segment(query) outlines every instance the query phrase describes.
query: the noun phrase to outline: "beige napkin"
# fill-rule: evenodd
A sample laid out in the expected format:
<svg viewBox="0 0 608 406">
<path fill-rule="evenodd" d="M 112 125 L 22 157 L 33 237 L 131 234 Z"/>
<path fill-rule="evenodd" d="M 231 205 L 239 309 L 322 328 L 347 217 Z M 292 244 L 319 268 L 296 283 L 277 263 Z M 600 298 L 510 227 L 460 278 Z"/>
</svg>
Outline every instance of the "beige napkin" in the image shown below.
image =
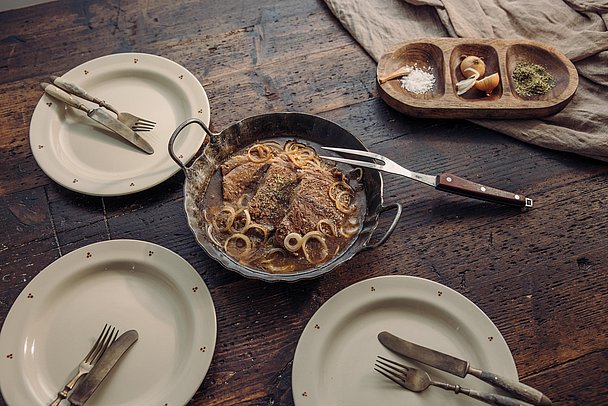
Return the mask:
<svg viewBox="0 0 608 406">
<path fill-rule="evenodd" d="M 480 125 L 495 130 L 526 142 L 553 149 L 572 152 L 608 162 L 608 0 L 585 1 L 581 0 L 325 0 L 328 6 L 349 32 L 376 61 L 386 52 L 398 43 L 420 37 L 444 37 L 523 38 L 537 40 L 556 47 L 575 63 L 580 77 L 579 87 L 571 102 L 559 113 L 541 119 L 519 120 L 471 120 Z"/>
</svg>

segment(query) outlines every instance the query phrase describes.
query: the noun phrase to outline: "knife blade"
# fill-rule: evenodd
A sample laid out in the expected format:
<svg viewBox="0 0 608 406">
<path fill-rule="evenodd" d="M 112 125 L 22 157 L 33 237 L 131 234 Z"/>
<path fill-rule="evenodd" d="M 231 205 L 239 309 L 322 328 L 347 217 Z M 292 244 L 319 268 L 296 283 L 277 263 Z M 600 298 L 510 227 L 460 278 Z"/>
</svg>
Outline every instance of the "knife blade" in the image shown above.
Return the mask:
<svg viewBox="0 0 608 406">
<path fill-rule="evenodd" d="M 517 381 L 514 381 L 487 371 L 472 367 L 469 362 L 455 357 L 405 340 L 385 331 L 378 334 L 378 340 L 387 348 L 398 354 L 457 376 L 464 378 L 468 373 L 496 387 L 498 387 L 524 400 L 540 406 L 548 406 L 552 404 L 551 400 L 541 392 L 536 389 Z"/>
<path fill-rule="evenodd" d="M 109 347 L 87 375 L 86 374 L 69 396 L 68 399 L 71 405 L 82 406 L 98 388 L 109 372 L 124 354 L 138 339 L 138 334 L 136 330 L 129 330 L 124 333 L 114 342 Z"/>
<path fill-rule="evenodd" d="M 46 93 L 52 97 L 61 101 L 72 107 L 79 109 L 87 113 L 87 116 L 117 134 L 133 145 L 149 154 L 153 154 L 155 149 L 144 139 L 130 128 L 122 123 L 102 108 L 97 108 L 91 109 L 79 102 L 68 93 L 54 85 L 47 83 L 42 83 L 41 85 Z"/>
</svg>

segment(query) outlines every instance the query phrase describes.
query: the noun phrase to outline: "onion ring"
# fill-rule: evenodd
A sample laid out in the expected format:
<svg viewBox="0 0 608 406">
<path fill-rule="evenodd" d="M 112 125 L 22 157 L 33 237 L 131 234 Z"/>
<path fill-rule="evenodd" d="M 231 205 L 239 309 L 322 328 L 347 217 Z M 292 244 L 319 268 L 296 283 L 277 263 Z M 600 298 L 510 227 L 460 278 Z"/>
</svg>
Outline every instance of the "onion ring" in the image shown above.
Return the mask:
<svg viewBox="0 0 608 406">
<path fill-rule="evenodd" d="M 337 237 L 338 233 L 336 225 L 334 221 L 329 219 L 321 219 L 317 224 L 317 230 L 323 234 L 328 236 L 332 236 Z M 323 230 L 323 226 L 327 226 L 331 232 L 332 233 L 329 233 Z"/>
<path fill-rule="evenodd" d="M 283 244 L 287 250 L 291 252 L 295 252 L 299 250 L 301 248 L 303 240 L 302 236 L 298 233 L 292 232 L 286 236 L 283 242 Z M 296 240 L 296 244 L 291 244 L 290 241 L 295 239 Z"/>
<path fill-rule="evenodd" d="M 237 233 L 230 236 L 224 243 L 224 249 L 226 253 L 235 258 L 240 260 L 244 256 L 250 253 L 252 247 L 252 243 L 249 237 L 241 233 Z M 229 243 L 233 240 L 242 240 L 245 244 L 245 249 L 240 253 L 236 253 L 234 254 L 230 252 L 229 247 Z M 236 248 L 236 241 L 235 246 Z"/>
<path fill-rule="evenodd" d="M 308 262 L 313 264 L 317 264 L 323 261 L 328 255 L 328 249 L 327 245 L 323 236 L 320 232 L 316 231 L 311 231 L 306 234 L 302 238 L 302 242 L 301 246 L 305 257 Z M 324 254 L 318 259 L 313 261 L 309 253 L 306 249 L 306 245 L 310 239 L 315 239 L 321 244 L 322 248 L 321 252 Z"/>
</svg>

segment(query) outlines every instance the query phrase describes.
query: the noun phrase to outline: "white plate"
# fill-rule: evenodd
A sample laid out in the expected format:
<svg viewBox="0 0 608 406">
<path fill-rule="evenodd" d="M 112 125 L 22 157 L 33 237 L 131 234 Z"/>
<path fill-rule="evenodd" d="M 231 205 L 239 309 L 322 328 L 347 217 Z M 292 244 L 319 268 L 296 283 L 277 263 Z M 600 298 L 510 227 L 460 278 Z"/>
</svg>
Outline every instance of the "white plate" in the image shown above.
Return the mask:
<svg viewBox="0 0 608 406">
<path fill-rule="evenodd" d="M 123 330 L 136 329 L 140 338 L 128 351 L 89 400 L 88 406 L 102 405 L 125 406 L 158 405 L 179 406 L 187 403 L 201 384 L 211 363 L 216 339 L 216 316 L 211 296 L 203 280 L 190 264 L 173 252 L 156 244 L 132 240 L 111 240 L 80 248 L 62 257 L 48 266 L 27 285 L 12 306 L 0 334 L 0 389 L 8 405 L 48 405 L 75 371 L 78 364 L 89 350 L 106 322 Z"/>
<path fill-rule="evenodd" d="M 168 152 L 168 141 L 175 128 L 186 119 L 196 117 L 209 124 L 210 108 L 206 93 L 198 80 L 183 67 L 172 61 L 155 55 L 136 53 L 126 53 L 104 56 L 87 62 L 66 73 L 61 77 L 82 87 L 94 96 L 106 101 L 121 111 L 125 111 L 156 122 L 155 130 L 140 133 L 153 147 L 156 153 L 149 155 L 99 127 L 80 110 L 69 108 L 44 93 L 35 109 L 30 124 L 30 145 L 35 158 L 42 170 L 52 179 L 66 188 L 89 195 L 102 196 L 115 196 L 137 192 L 154 186 L 169 178 L 179 170 L 179 166 L 172 160 Z M 188 128 L 175 144 L 176 153 L 185 163 L 193 156 L 202 144 L 202 133 L 192 134 L 193 128 Z M 90 107 L 99 107 L 91 103 L 78 99 Z"/>
<path fill-rule="evenodd" d="M 469 361 L 473 365 L 517 380 L 517 371 L 511 354 L 501 334 L 485 314 L 469 300 L 452 289 L 426 279 L 404 276 L 385 276 L 362 281 L 343 290 L 331 298 L 314 314 L 302 334 L 295 353 L 292 378 L 293 395 L 296 406 L 325 405 L 340 406 L 401 405 L 478 405 L 479 401 L 431 386 L 423 393 L 409 392 L 373 370 L 375 358 L 379 355 L 424 369 L 435 379 L 485 391 L 497 393 L 492 387 L 472 377 L 463 379 L 405 359 L 384 348 L 377 340 L 377 334 L 385 330 L 414 342 L 445 352 Z"/>
</svg>

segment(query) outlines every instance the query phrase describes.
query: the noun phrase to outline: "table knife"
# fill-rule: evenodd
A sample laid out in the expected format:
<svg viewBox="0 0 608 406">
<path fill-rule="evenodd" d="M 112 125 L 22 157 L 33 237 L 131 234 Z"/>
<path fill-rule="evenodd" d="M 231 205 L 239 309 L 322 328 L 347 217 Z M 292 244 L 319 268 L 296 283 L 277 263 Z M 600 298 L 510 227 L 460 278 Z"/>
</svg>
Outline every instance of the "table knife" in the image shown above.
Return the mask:
<svg viewBox="0 0 608 406">
<path fill-rule="evenodd" d="M 387 348 L 403 356 L 463 378 L 468 374 L 472 375 L 492 385 L 500 388 L 524 400 L 540 406 L 548 406 L 552 404 L 551 400 L 545 395 L 536 389 L 517 381 L 514 381 L 498 375 L 470 366 L 469 362 L 457 358 L 423 346 L 402 339 L 388 332 L 384 331 L 378 334 L 378 340 Z"/>
<path fill-rule="evenodd" d="M 91 370 L 79 383 L 69 396 L 68 399 L 71 405 L 82 406 L 98 388 L 111 369 L 112 369 L 123 355 L 138 339 L 138 333 L 134 330 L 129 330 L 124 333 L 114 342 L 110 346 Z"/>
<path fill-rule="evenodd" d="M 138 134 L 111 115 L 102 108 L 91 109 L 79 102 L 67 92 L 49 83 L 42 83 L 41 85 L 46 93 L 52 97 L 61 101 L 68 105 L 86 112 L 88 117 L 99 123 L 113 132 L 119 135 L 130 143 L 136 146 L 148 154 L 153 154 L 154 150 L 152 146 Z"/>
</svg>

